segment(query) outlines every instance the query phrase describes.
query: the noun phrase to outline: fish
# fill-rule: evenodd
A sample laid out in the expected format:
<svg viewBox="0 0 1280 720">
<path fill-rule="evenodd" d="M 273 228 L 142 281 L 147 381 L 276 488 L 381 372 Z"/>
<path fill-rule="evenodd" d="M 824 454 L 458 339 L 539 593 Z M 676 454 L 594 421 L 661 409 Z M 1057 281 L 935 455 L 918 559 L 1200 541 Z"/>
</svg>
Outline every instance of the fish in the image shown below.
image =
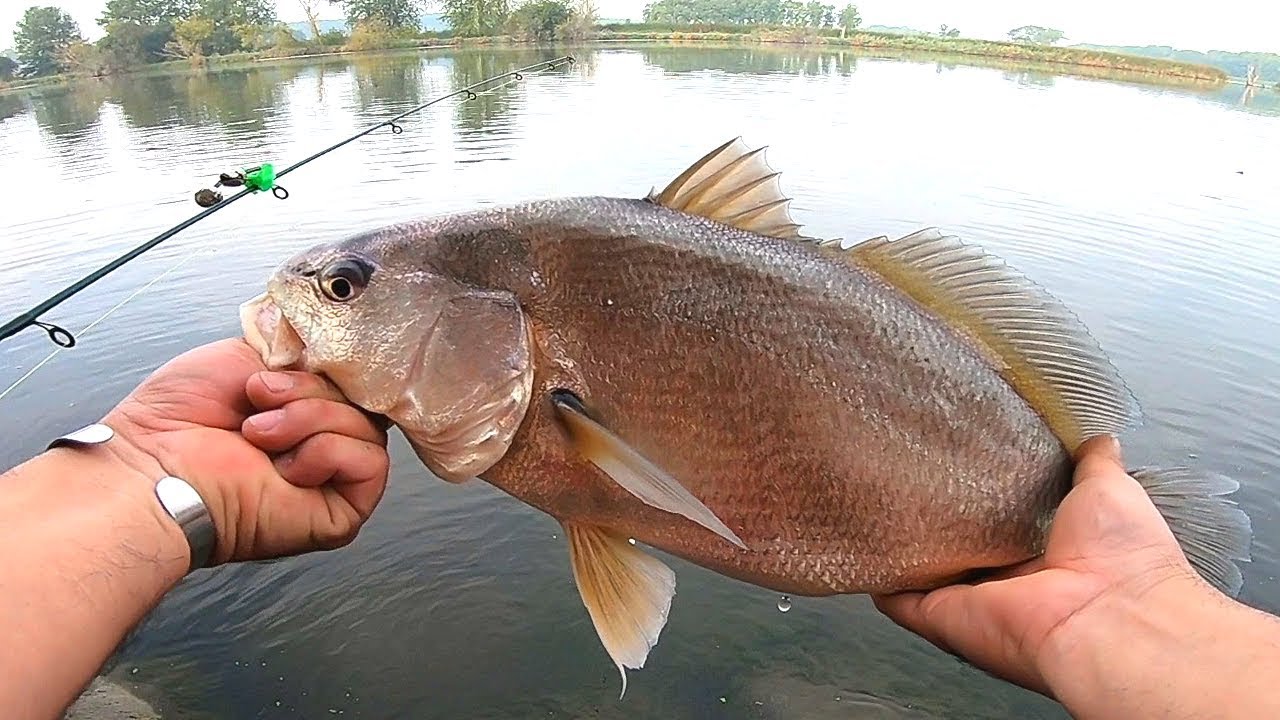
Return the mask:
<svg viewBox="0 0 1280 720">
<path fill-rule="evenodd" d="M 354 404 L 395 424 L 431 475 L 452 484 L 481 479 L 563 525 L 572 576 L 599 640 L 627 687 L 627 671 L 643 668 L 669 618 L 676 576 L 659 551 L 731 578 L 789 595 L 818 596 L 929 590 L 1041 554 L 1056 509 L 1072 486 L 1073 453 L 1087 438 L 1128 432 L 1142 420 L 1139 403 L 1080 319 L 1052 295 L 989 251 L 932 227 L 893 239 L 883 233 L 855 243 L 803 234 L 763 147 L 751 149 L 739 136 L 705 154 L 664 186 L 641 197 L 554 198 L 418 218 L 317 245 L 286 259 L 239 311 L 244 337 L 271 369 L 300 369 L 324 375 Z M 1173 465 L 1134 470 L 1196 570 L 1223 594 L 1238 595 L 1253 533 L 1249 517 L 1231 498 L 1239 481 L 1214 473 Z"/>
</svg>

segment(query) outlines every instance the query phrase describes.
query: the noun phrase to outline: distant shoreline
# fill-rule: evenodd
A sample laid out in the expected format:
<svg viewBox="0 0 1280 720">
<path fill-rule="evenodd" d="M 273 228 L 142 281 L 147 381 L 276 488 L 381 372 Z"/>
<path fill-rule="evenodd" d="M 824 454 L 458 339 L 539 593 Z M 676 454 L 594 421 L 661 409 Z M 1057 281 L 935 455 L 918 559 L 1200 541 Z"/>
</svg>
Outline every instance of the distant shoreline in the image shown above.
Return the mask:
<svg viewBox="0 0 1280 720">
<path fill-rule="evenodd" d="M 843 37 L 829 29 L 745 29 L 741 32 L 701 31 L 624 31 L 625 25 L 605 25 L 592 40 L 575 43 L 571 47 L 606 47 L 627 42 L 662 43 L 674 46 L 707 44 L 787 46 L 836 50 L 848 49 L 874 56 L 934 56 L 973 66 L 1025 66 L 1053 73 L 1094 78 L 1127 80 L 1154 84 L 1218 86 L 1231 81 L 1222 69 L 1205 65 L 1096 50 L 980 40 L 858 32 Z M 356 50 L 310 46 L 299 47 L 297 52 L 244 53 L 203 58 L 207 69 L 244 63 L 265 63 L 330 56 L 364 55 L 397 50 L 487 47 L 538 47 L 539 43 L 521 42 L 505 36 L 462 38 L 417 38 L 400 40 L 387 47 Z M 0 83 L 0 90 L 13 91 L 63 84 L 93 77 L 60 75 L 6 86 Z M 186 60 L 146 65 L 119 75 L 124 76 L 191 66 Z"/>
</svg>

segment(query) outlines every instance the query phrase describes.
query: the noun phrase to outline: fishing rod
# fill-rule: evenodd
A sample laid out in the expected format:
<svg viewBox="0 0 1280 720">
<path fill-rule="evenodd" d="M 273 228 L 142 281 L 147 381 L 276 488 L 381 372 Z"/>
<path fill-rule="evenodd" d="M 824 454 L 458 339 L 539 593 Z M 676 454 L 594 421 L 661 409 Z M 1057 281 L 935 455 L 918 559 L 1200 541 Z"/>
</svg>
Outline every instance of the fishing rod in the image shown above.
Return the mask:
<svg viewBox="0 0 1280 720">
<path fill-rule="evenodd" d="M 1 326 L 0 343 L 29 327 L 38 327 L 45 330 L 52 342 L 62 348 L 75 347 L 77 340 L 73 334 L 56 324 L 42 321 L 41 316 L 87 288 L 94 283 L 184 230 L 247 195 L 268 191 L 279 199 L 288 199 L 288 191 L 276 183 L 277 179 L 383 127 L 390 127 L 392 134 L 399 135 L 404 129 L 398 122 L 448 99 L 464 95 L 463 102 L 472 100 L 487 92 L 524 79 L 526 75 L 547 72 L 575 61 L 570 55 L 533 64 L 490 77 L 423 103 L 353 134 L 277 172 L 271 164 L 265 164 L 232 174 L 222 173 L 214 187 L 244 187 L 240 191 L 226 198 L 214 189 L 202 189 L 195 194 L 195 201 L 205 209 L 116 258 Z M 508 81 L 494 89 L 485 87 L 500 80 Z"/>
</svg>

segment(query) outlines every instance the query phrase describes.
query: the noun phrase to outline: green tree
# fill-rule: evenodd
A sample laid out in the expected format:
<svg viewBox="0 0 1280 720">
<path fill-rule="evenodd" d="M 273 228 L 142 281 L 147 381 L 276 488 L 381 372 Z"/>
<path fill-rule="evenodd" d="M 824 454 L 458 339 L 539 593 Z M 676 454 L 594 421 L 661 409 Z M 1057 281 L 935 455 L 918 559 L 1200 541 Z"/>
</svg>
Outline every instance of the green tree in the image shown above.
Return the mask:
<svg viewBox="0 0 1280 720">
<path fill-rule="evenodd" d="M 159 61 L 168 58 L 168 48 L 175 38 L 174 25 L 168 19 L 156 25 L 144 25 L 133 21 L 115 20 L 106 25 L 106 36 L 97 43 L 112 67 L 119 69 L 142 63 Z"/>
<path fill-rule="evenodd" d="M 598 21 L 598 14 L 594 0 L 575 0 L 571 10 L 570 18 L 559 26 L 557 32 L 559 37 L 564 40 L 577 41 L 588 39 L 594 37 L 596 33 L 595 29 Z"/>
<path fill-rule="evenodd" d="M 959 37 L 960 32 L 957 28 L 951 27 L 945 24 L 942 24 L 939 29 L 938 36 L 945 38 L 952 38 Z"/>
<path fill-rule="evenodd" d="M 1041 45 L 1053 45 L 1062 39 L 1066 35 L 1063 31 L 1055 29 L 1032 25 L 1027 25 L 1016 28 L 1008 32 L 1008 37 L 1013 41 Z"/>
<path fill-rule="evenodd" d="M 8 56 L 0 55 L 0 81 L 5 81 L 12 80 L 15 76 L 19 68 L 18 62 Z"/>
<path fill-rule="evenodd" d="M 195 0 L 108 0 L 103 14 L 98 20 L 99 25 L 106 28 L 112 23 L 132 23 L 142 26 L 155 26 L 167 21 L 171 22 L 189 17 L 195 10 Z"/>
<path fill-rule="evenodd" d="M 215 31 L 215 24 L 210 18 L 199 16 L 195 16 L 177 21 L 174 26 L 175 39 L 168 50 L 182 57 L 198 57 L 210 54 L 210 43 Z"/>
<path fill-rule="evenodd" d="M 82 40 L 78 26 L 69 14 L 53 6 L 36 6 L 27 9 L 15 29 L 14 35 L 18 62 L 24 74 L 34 76 L 55 74 L 66 69 L 65 52 L 72 44 Z"/>
<path fill-rule="evenodd" d="M 185 22 L 199 19 L 208 21 L 213 27 L 205 42 L 205 54 L 226 54 L 252 49 L 256 37 L 263 35 L 275 20 L 274 5 L 268 0 L 200 0 L 191 16 Z"/>
<path fill-rule="evenodd" d="M 455 34 L 465 37 L 482 36 L 496 34 L 506 23 L 510 11 L 508 0 L 440 0 L 443 11 L 443 15 Z"/>
<path fill-rule="evenodd" d="M 62 56 L 68 70 L 97 77 L 110 73 L 111 67 L 108 59 L 100 49 L 94 44 L 82 41 L 78 41 L 67 47 Z"/>
<path fill-rule="evenodd" d="M 856 6 L 852 4 L 847 4 L 840 12 L 838 20 L 839 25 L 842 31 L 842 37 L 847 33 L 853 31 L 861 25 L 862 20 Z"/>
<path fill-rule="evenodd" d="M 565 0 L 530 0 L 519 6 L 511 15 L 507 24 L 508 30 L 511 34 L 522 39 L 541 41 L 554 40 L 561 25 L 570 20 L 571 10 Z"/>
<path fill-rule="evenodd" d="M 111 64 L 118 69 L 141 63 L 156 62 L 170 58 L 176 38 L 174 24 L 191 16 L 195 10 L 195 0 L 108 0 L 98 23 L 106 30 L 106 36 L 97 44 Z"/>
<path fill-rule="evenodd" d="M 393 30 L 403 30 L 407 29 L 418 30 L 421 26 L 421 9 L 419 0 L 332 0 L 343 6 L 349 23 L 352 27 L 367 21 L 380 21 Z"/>
</svg>

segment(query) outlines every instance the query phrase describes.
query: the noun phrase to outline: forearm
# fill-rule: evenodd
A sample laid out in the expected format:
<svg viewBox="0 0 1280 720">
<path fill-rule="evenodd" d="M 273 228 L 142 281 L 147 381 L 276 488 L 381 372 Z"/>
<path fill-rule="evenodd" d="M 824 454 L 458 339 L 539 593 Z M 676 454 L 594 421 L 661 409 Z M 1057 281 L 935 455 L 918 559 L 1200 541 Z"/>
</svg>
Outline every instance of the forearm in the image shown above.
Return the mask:
<svg viewBox="0 0 1280 720">
<path fill-rule="evenodd" d="M 1094 720 L 1159 718 L 1163 719 L 1280 717 L 1280 621 L 1188 582 L 1171 582 L 1135 599 L 1131 597 L 1108 600 L 1084 617 L 1072 618 L 1061 631 L 1045 673 L 1054 694 L 1077 719 Z"/>
<path fill-rule="evenodd" d="M 125 636 L 187 571 L 190 550 L 180 529 L 165 513 L 152 492 L 160 469 L 115 448 L 98 447 L 86 450 L 59 449 L 42 455 L 0 476 L 0 636 L 5 638 L 6 651 L 0 654 L 0 705 L 8 718 L 56 718 L 72 702 Z"/>
</svg>

